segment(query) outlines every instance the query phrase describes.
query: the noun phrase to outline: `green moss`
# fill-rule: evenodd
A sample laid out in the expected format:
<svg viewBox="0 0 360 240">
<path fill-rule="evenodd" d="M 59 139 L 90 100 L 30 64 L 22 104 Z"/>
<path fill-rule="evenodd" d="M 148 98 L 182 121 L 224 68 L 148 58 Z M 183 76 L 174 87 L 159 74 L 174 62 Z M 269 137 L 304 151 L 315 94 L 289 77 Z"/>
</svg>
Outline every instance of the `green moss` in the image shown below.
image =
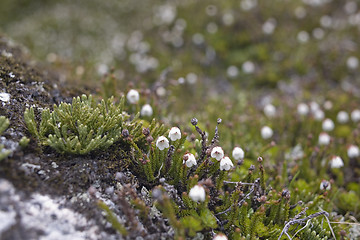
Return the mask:
<svg viewBox="0 0 360 240">
<path fill-rule="evenodd" d="M 98 149 L 105 149 L 109 147 L 121 137 L 121 132 L 127 125 L 126 121 L 130 116 L 123 113 L 124 99 L 121 100 L 119 104 L 114 104 L 112 98 L 97 104 L 90 94 L 89 98 L 84 94 L 82 97 L 73 98 L 72 104 L 64 103 L 58 105 L 54 105 L 54 110 L 44 109 L 41 114 L 41 122 L 37 124 L 33 108 L 25 109 L 24 118 L 29 131 L 36 137 L 41 145 L 47 145 L 53 148 L 60 153 L 79 154 L 85 154 Z"/>
<path fill-rule="evenodd" d="M 4 116 L 0 116 L 0 135 L 7 129 L 10 123 L 8 119 L 5 117 Z M 4 145 L 0 144 L 0 161 L 6 158 L 12 151 L 4 149 Z"/>
</svg>

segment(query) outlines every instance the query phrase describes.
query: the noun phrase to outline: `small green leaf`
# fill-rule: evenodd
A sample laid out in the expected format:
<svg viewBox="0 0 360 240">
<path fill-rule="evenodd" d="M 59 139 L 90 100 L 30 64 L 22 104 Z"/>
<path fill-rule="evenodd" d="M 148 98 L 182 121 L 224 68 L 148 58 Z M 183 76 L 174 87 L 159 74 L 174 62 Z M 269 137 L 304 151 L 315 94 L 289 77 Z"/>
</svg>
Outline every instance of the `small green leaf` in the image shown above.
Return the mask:
<svg viewBox="0 0 360 240">
<path fill-rule="evenodd" d="M 207 209 L 203 209 L 200 214 L 200 217 L 205 227 L 214 228 L 218 227 L 217 226 L 216 218 L 215 218 L 213 214 L 210 210 L 206 208 Z"/>
<path fill-rule="evenodd" d="M 188 232 L 189 236 L 195 236 L 196 232 L 201 231 L 203 228 L 200 220 L 194 217 L 190 216 L 186 216 L 181 219 L 181 223 L 184 228 L 188 229 Z"/>
</svg>

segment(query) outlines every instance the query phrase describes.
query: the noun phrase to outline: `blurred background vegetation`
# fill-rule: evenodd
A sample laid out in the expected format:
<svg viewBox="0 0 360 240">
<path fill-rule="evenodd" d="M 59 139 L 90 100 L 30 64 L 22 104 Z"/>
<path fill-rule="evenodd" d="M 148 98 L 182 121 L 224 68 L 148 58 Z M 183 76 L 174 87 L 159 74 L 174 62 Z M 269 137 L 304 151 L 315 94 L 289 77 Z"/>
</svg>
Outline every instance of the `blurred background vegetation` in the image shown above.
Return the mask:
<svg viewBox="0 0 360 240">
<path fill-rule="evenodd" d="M 356 1 L 300 0 L 289 1 L 279 0 L 274 1 L 256 0 L 226 1 L 201 1 L 193 0 L 175 1 L 129 0 L 50 1 L 2 0 L 0 12 L 1 31 L 26 46 L 35 57 L 67 70 L 67 78 L 76 79 L 99 86 L 101 76 L 114 68 L 121 84 L 139 79 L 152 85 L 164 69 L 171 70 L 171 78 L 176 79 L 189 75 L 190 83 L 198 80 L 217 90 L 241 89 L 249 87 L 264 88 L 273 88 L 285 83 L 300 81 L 308 88 L 323 88 L 336 86 L 341 82 L 349 89 L 354 83 L 358 89 L 360 81 L 357 72 L 346 66 L 347 59 L 353 56 L 359 58 L 358 46 L 360 17 Z"/>
</svg>

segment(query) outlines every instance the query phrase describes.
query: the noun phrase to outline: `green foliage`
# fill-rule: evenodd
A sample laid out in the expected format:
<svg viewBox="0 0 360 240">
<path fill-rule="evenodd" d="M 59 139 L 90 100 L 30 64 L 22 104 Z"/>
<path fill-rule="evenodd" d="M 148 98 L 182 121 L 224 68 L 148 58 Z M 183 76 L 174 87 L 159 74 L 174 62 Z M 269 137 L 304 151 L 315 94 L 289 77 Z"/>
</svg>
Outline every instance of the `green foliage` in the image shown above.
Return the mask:
<svg viewBox="0 0 360 240">
<path fill-rule="evenodd" d="M 339 194 L 336 200 L 337 204 L 337 205 L 341 210 L 346 211 L 354 211 L 354 213 L 358 216 L 359 216 L 360 210 L 360 196 L 353 191 L 349 191 L 351 192 L 343 192 Z"/>
<path fill-rule="evenodd" d="M 25 136 L 24 136 L 20 139 L 19 144 L 22 148 L 24 148 L 29 144 L 30 140 L 30 139 Z"/>
<path fill-rule="evenodd" d="M 2 116 L 0 116 L 0 134 L 2 134 L 8 127 L 10 123 L 8 119 L 6 117 Z"/>
<path fill-rule="evenodd" d="M 191 216 L 186 216 L 182 218 L 181 219 L 180 221 L 182 226 L 181 227 L 187 230 L 189 236 L 191 237 L 195 236 L 196 232 L 198 232 L 202 230 L 203 228 L 202 224 L 201 219 Z"/>
<path fill-rule="evenodd" d="M 328 194 L 309 194 L 314 191 L 313 186 L 303 179 L 298 179 L 300 176 L 299 171 L 294 171 L 291 181 L 287 179 L 287 172 L 283 171 L 282 176 L 275 179 L 270 179 L 266 170 L 265 172 L 266 159 L 259 158 L 256 166 L 250 162 L 238 167 L 231 173 L 219 170 L 219 162 L 207 154 L 202 162 L 192 169 L 188 168 L 178 160 L 171 160 L 172 166 L 177 166 L 178 171 L 162 172 L 160 166 L 166 165 L 166 151 L 149 148 L 151 157 L 145 165 L 150 165 L 152 181 L 156 181 L 161 176 L 166 178 L 167 182 L 171 183 L 179 189 L 187 190 L 182 194 L 180 208 L 178 200 L 176 201 L 168 196 L 163 188 L 163 197 L 157 201 L 157 206 L 162 212 L 176 232 L 176 238 L 194 237 L 197 232 L 207 232 L 211 229 L 218 230 L 235 239 L 277 239 L 286 227 L 286 223 L 300 217 L 305 218 L 310 215 L 309 222 L 318 216 L 319 207 L 331 211 L 330 199 L 334 197 L 333 193 Z M 195 202 L 189 196 L 189 192 L 192 187 L 203 182 L 208 190 L 205 202 Z M 187 145 L 187 152 L 194 152 L 199 160 L 204 149 L 212 149 L 202 142 L 209 143 L 204 137 L 201 141 L 194 141 L 193 145 Z M 297 235 L 306 234 L 309 230 L 312 235 L 324 238 L 324 229 L 328 229 L 327 223 L 322 223 L 315 227 L 301 229 L 305 232 Z M 298 229 L 304 226 L 307 221 L 300 221 L 299 223 L 291 225 L 285 230 L 291 235 Z M 184 154 L 182 145 L 186 145 L 184 141 L 179 141 L 174 148 L 182 150 L 180 156 Z M 203 137 L 201 129 L 195 124 L 196 131 Z M 173 182 L 173 179 L 184 179 L 183 182 Z M 187 177 L 174 178 L 178 174 L 182 174 Z M 134 142 L 134 149 L 141 151 Z M 248 172 L 240 170 L 248 166 Z M 299 199 L 305 202 L 300 207 Z M 216 129 L 214 138 L 218 138 Z M 228 181 L 229 177 L 233 181 Z M 283 188 L 284 184 L 288 188 Z M 307 213 L 303 208 L 306 207 Z"/>
<path fill-rule="evenodd" d="M 10 123 L 8 119 L 6 117 L 2 116 L 0 116 L 0 135 L 7 129 Z M 4 149 L 4 145 L 0 144 L 0 161 L 6 158 L 11 152 L 12 151 L 8 150 Z"/>
<path fill-rule="evenodd" d="M 85 154 L 98 149 L 105 149 L 121 138 L 121 131 L 128 126 L 132 126 L 137 118 L 135 117 L 130 123 L 126 122 L 130 116 L 123 112 L 124 108 L 124 98 L 122 98 L 118 104 L 113 103 L 114 99 L 103 100 L 98 105 L 90 94 L 90 96 L 82 95 L 83 96 L 74 98 L 71 104 L 67 103 L 63 103 L 54 106 L 53 112 L 49 109 L 44 109 L 41 114 L 41 122 L 37 124 L 33 107 L 25 110 L 24 117 L 27 126 L 30 133 L 36 137 L 41 145 L 50 146 L 60 153 L 79 154 Z"/>
</svg>

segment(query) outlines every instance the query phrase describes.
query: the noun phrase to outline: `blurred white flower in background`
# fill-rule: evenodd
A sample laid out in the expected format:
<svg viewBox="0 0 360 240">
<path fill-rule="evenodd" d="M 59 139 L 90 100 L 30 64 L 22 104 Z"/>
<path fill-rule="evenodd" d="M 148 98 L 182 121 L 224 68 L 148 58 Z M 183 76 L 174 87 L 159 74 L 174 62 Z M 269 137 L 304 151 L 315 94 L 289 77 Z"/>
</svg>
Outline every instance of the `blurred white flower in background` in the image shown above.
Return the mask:
<svg viewBox="0 0 360 240">
<path fill-rule="evenodd" d="M 304 43 L 308 42 L 310 37 L 308 33 L 305 31 L 300 31 L 297 35 L 297 39 L 299 43 Z"/>
<path fill-rule="evenodd" d="M 153 110 L 151 106 L 152 105 L 146 104 L 144 105 L 143 105 L 140 112 L 141 116 L 145 116 L 149 117 L 153 115 Z"/>
<path fill-rule="evenodd" d="M 356 158 L 360 156 L 360 152 L 359 147 L 354 145 L 350 145 L 347 149 L 347 154 L 349 158 Z"/>
<path fill-rule="evenodd" d="M 242 71 L 247 74 L 250 74 L 254 72 L 255 70 L 255 65 L 254 63 L 250 61 L 247 61 L 243 63 L 242 67 Z"/>
<path fill-rule="evenodd" d="M 228 12 L 229 13 L 225 13 L 222 17 L 222 22 L 225 23 L 223 24 L 228 26 L 233 24 L 235 20 L 234 17 L 234 15 L 232 13 Z"/>
<path fill-rule="evenodd" d="M 351 112 L 351 117 L 352 121 L 356 123 L 356 122 L 360 121 L 360 110 L 358 109 L 356 109 Z"/>
<path fill-rule="evenodd" d="M 327 132 L 328 132 L 333 130 L 335 126 L 333 121 L 330 119 L 329 118 L 325 119 L 322 123 L 322 129 Z"/>
<path fill-rule="evenodd" d="M 304 116 L 308 114 L 309 113 L 309 109 L 308 105 L 304 103 L 301 103 L 297 105 L 297 113 L 302 116 Z"/>
<path fill-rule="evenodd" d="M 127 94 L 127 96 L 126 96 L 129 103 L 132 104 L 136 104 L 139 100 L 140 96 L 138 91 L 133 89 L 131 89 Z"/>
<path fill-rule="evenodd" d="M 358 68 L 359 64 L 359 59 L 357 57 L 353 56 L 352 56 L 348 58 L 346 62 L 346 64 L 348 68 L 349 69 L 353 70 Z"/>
<path fill-rule="evenodd" d="M 340 111 L 339 113 L 338 111 L 337 117 L 337 121 L 340 123 L 347 123 L 349 120 L 349 115 L 348 113 L 344 111 Z"/>
<path fill-rule="evenodd" d="M 244 154 L 245 154 L 243 149 L 239 147 L 235 147 L 232 152 L 232 155 L 235 160 L 240 160 L 244 159 Z"/>
<path fill-rule="evenodd" d="M 273 33 L 276 27 L 276 20 L 273 18 L 271 18 L 267 20 L 262 26 L 262 30 L 264 33 L 269 35 Z"/>
<path fill-rule="evenodd" d="M 243 0 L 240 2 L 240 6 L 244 11 L 248 11 L 256 7 L 257 5 L 257 0 Z"/>
<path fill-rule="evenodd" d="M 198 76 L 194 73 L 188 73 L 186 77 L 187 82 L 190 84 L 191 84 L 191 85 L 196 83 L 198 79 Z"/>
<path fill-rule="evenodd" d="M 165 24 L 169 24 L 173 22 L 176 16 L 177 12 L 176 8 L 174 5 L 166 4 L 164 5 L 158 6 L 155 10 L 154 14 L 154 18 L 153 20 L 154 24 L 159 25 Z"/>
<path fill-rule="evenodd" d="M 276 115 L 276 109 L 274 105 L 270 104 L 266 104 L 263 110 L 265 115 L 270 118 L 273 117 L 277 116 Z"/>
<path fill-rule="evenodd" d="M 272 137 L 273 135 L 273 131 L 270 127 L 266 126 L 265 126 L 263 127 L 262 127 L 261 131 L 261 135 L 263 139 L 268 139 Z"/>
<path fill-rule="evenodd" d="M 237 76 L 238 76 L 239 72 L 238 68 L 235 66 L 229 66 L 227 69 L 227 76 L 231 78 L 233 78 Z"/>
<path fill-rule="evenodd" d="M 319 136 L 318 141 L 319 145 L 329 145 L 331 140 L 331 137 L 325 132 L 323 132 L 319 134 Z"/>
<path fill-rule="evenodd" d="M 344 166 L 344 163 L 341 157 L 337 156 L 333 156 L 330 161 L 330 164 L 331 168 L 340 168 Z"/>
<path fill-rule="evenodd" d="M 206 193 L 204 187 L 200 185 L 195 185 L 195 186 L 191 188 L 189 192 L 189 196 L 193 201 L 198 202 L 203 202 L 205 201 Z"/>
<path fill-rule="evenodd" d="M 325 31 L 321 28 L 315 28 L 312 32 L 312 34 L 314 38 L 319 40 L 323 39 L 325 35 Z"/>
</svg>

